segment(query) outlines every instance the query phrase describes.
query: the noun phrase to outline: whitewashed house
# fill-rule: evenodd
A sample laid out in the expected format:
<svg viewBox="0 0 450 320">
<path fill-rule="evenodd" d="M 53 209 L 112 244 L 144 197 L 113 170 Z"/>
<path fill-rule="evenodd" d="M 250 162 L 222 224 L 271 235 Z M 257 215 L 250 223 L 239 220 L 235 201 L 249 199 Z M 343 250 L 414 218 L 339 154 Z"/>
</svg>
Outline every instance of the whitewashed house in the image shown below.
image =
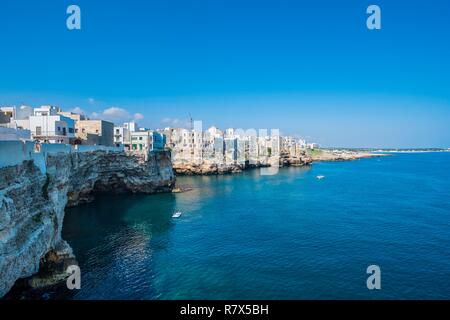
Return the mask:
<svg viewBox="0 0 450 320">
<path fill-rule="evenodd" d="M 67 144 L 72 143 L 75 138 L 75 120 L 57 113 L 61 111 L 58 107 L 50 106 L 43 106 L 39 108 L 35 108 L 33 114 L 29 117 L 30 129 L 33 139 L 43 142 L 54 143 L 65 143 Z"/>
<path fill-rule="evenodd" d="M 7 120 L 7 122 L 3 123 L 2 126 L 15 129 L 28 130 L 30 129 L 30 125 L 29 118 L 33 113 L 33 107 L 23 105 L 19 107 L 0 107 L 0 112 L 5 118 L 2 120 Z"/>
<path fill-rule="evenodd" d="M 131 140 L 131 151 L 137 151 L 147 153 L 153 151 L 159 151 L 164 150 L 166 141 L 164 135 L 159 132 L 152 130 L 140 130 L 138 131 L 130 132 Z"/>
<path fill-rule="evenodd" d="M 114 132 L 114 143 L 116 147 L 123 147 L 128 150 L 130 149 L 131 138 L 130 131 L 126 128 L 123 126 L 115 126 L 113 130 Z"/>
<path fill-rule="evenodd" d="M 113 131 L 113 137 L 114 145 L 117 147 L 124 147 L 126 151 L 127 150 L 131 150 L 132 148 L 131 137 L 131 133 L 139 131 L 139 127 L 137 123 L 133 121 L 131 122 L 127 122 L 120 126 L 114 126 Z"/>
<path fill-rule="evenodd" d="M 231 138 L 226 138 L 224 139 L 225 149 L 225 163 L 230 164 L 234 164 L 235 162 L 236 164 L 238 152 L 237 154 L 238 148 L 238 140 L 235 136 Z"/>
</svg>

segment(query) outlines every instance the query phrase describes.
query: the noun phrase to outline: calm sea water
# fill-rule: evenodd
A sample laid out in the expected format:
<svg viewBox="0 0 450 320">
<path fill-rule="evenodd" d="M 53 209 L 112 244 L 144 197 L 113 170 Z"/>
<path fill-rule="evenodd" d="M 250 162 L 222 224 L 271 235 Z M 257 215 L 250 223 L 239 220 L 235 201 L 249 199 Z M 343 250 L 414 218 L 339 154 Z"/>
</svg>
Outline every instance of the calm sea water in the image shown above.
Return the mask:
<svg viewBox="0 0 450 320">
<path fill-rule="evenodd" d="M 272 176 L 262 176 L 256 170 L 230 176 L 196 177 L 179 177 L 179 184 L 194 186 L 192 191 L 180 194 L 166 194 L 147 196 L 101 196 L 94 203 L 68 210 L 64 223 L 63 236 L 73 248 L 82 270 L 82 289 L 74 295 L 75 299 L 378 299 L 450 299 L 450 153 L 426 153 L 420 154 L 400 154 L 386 158 L 334 163 L 318 163 L 309 168 L 287 168 Z M 369 291 L 366 286 L 366 268 L 373 263 L 381 267 L 381 290 Z M 172 214 L 179 210 L 184 214 L 173 220 Z M 327 176 L 322 180 L 316 179 L 317 174 Z"/>
</svg>

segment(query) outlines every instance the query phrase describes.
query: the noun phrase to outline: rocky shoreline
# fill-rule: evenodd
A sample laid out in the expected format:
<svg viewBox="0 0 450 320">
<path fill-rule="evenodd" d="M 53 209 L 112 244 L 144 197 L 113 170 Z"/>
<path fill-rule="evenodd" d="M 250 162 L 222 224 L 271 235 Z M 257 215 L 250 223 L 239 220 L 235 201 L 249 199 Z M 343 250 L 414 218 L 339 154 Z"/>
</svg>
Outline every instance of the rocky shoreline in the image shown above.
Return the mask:
<svg viewBox="0 0 450 320">
<path fill-rule="evenodd" d="M 210 164 L 205 162 L 200 164 L 188 163 L 181 163 L 173 164 L 173 168 L 174 172 L 178 175 L 216 175 L 236 173 L 242 172 L 246 168 L 242 165 L 238 164 Z"/>
<path fill-rule="evenodd" d="M 368 158 L 392 156 L 389 154 L 373 153 L 369 152 L 355 151 L 351 151 L 347 150 L 343 151 L 318 150 L 316 152 L 312 152 L 311 157 L 314 163 L 315 162 L 338 161 L 351 161 Z"/>
<path fill-rule="evenodd" d="M 219 164 L 208 161 L 203 161 L 200 163 L 173 163 L 173 170 L 178 175 L 218 175 L 239 173 L 246 170 L 258 168 L 262 168 L 274 166 L 284 167 L 293 166 L 303 166 L 311 164 L 313 160 L 306 152 L 294 157 L 283 152 L 279 157 L 268 158 L 264 163 L 259 161 L 255 163 L 246 162 L 242 164 L 234 163 L 229 164 L 221 163 Z"/>
<path fill-rule="evenodd" d="M 6 294 L 5 299 L 41 299 L 43 293 L 52 292 L 54 297 L 58 297 L 59 292 L 70 293 L 65 287 L 66 272 L 68 265 L 77 264 L 71 248 L 61 237 L 61 231 L 65 208 L 93 201 L 96 193 L 147 193 L 168 192 L 179 193 L 192 190 L 187 186 L 175 186 L 175 175 L 211 175 L 232 174 L 255 168 L 274 166 L 285 167 L 299 167 L 309 165 L 316 161 L 351 161 L 366 158 L 386 156 L 388 154 L 376 154 L 367 152 L 317 150 L 303 152 L 294 157 L 284 152 L 278 157 L 269 158 L 265 163 L 247 164 L 219 164 L 204 162 L 200 164 L 172 163 L 169 152 L 154 153 L 145 158 L 120 152 L 99 151 L 83 153 L 59 153 L 46 155 L 44 171 L 32 160 L 24 161 L 20 164 L 0 168 L 0 233 L 0 297 Z"/>
<path fill-rule="evenodd" d="M 358 151 L 342 150 L 344 151 L 319 150 L 315 150 L 305 151 L 296 156 L 292 156 L 287 153 L 282 153 L 279 157 L 271 159 L 264 163 L 248 164 L 223 164 L 211 163 L 207 161 L 198 164 L 192 163 L 173 163 L 173 171 L 178 175 L 215 175 L 239 173 L 245 170 L 272 166 L 287 167 L 299 167 L 309 165 L 314 162 L 337 161 L 352 161 L 367 158 L 390 156 L 390 154 L 384 154 Z"/>
<path fill-rule="evenodd" d="M 171 192 L 175 184 L 175 178 L 172 168 L 170 152 L 151 153 L 145 160 L 138 156 L 131 156 L 121 152 L 95 151 L 80 153 L 76 152 L 44 154 L 32 154 L 34 158 L 14 165 L 0 167 L 0 298 L 12 289 L 11 294 L 18 292 L 37 292 L 41 289 L 51 287 L 67 278 L 66 266 L 77 263 L 70 247 L 61 237 L 61 233 L 65 208 L 92 201 L 97 193 L 140 193 L 149 194 L 163 192 Z"/>
</svg>

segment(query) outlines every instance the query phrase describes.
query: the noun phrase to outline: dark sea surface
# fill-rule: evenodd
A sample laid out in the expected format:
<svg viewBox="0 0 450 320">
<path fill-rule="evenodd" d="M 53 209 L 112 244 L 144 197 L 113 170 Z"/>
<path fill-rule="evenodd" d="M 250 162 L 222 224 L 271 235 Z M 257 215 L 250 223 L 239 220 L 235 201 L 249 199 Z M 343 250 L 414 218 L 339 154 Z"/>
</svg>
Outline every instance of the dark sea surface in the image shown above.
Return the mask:
<svg viewBox="0 0 450 320">
<path fill-rule="evenodd" d="M 67 210 L 62 235 L 73 248 L 82 271 L 81 290 L 74 295 L 74 299 L 450 299 L 450 153 L 417 153 L 347 162 L 316 163 L 306 168 L 283 168 L 274 176 L 261 176 L 259 169 L 233 175 L 202 177 L 179 177 L 177 183 L 194 187 L 192 191 L 179 194 L 101 196 L 94 203 Z M 367 290 L 367 266 L 374 264 L 381 267 L 381 290 Z M 183 211 L 181 218 L 171 218 L 175 211 Z M 318 180 L 316 175 L 325 175 L 324 179 Z"/>
</svg>

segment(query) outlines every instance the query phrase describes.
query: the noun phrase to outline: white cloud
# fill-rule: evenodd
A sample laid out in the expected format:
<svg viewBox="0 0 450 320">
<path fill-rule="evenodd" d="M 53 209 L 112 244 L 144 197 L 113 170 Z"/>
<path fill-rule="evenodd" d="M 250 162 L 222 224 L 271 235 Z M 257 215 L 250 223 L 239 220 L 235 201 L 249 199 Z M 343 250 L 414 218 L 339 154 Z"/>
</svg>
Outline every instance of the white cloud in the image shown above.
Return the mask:
<svg viewBox="0 0 450 320">
<path fill-rule="evenodd" d="M 83 115 L 87 113 L 82 109 L 80 107 L 76 107 L 72 109 L 71 108 L 70 112 L 78 114 L 82 114 Z"/>
<path fill-rule="evenodd" d="M 129 112 L 124 109 L 116 107 L 113 107 L 106 109 L 103 111 L 103 115 L 108 117 L 115 118 L 121 118 L 126 119 L 124 118 L 129 118 L 130 116 Z"/>
<path fill-rule="evenodd" d="M 161 121 L 161 123 L 167 126 L 177 128 L 189 128 L 190 126 L 190 125 L 189 121 L 176 118 L 163 118 Z"/>
<path fill-rule="evenodd" d="M 87 101 L 88 99 L 88 103 L 92 105 L 96 103 L 94 102 L 96 102 L 94 98 L 88 98 Z"/>
<path fill-rule="evenodd" d="M 117 107 L 111 107 L 106 109 L 99 113 L 95 112 L 92 113 L 90 117 L 93 119 L 99 119 L 108 121 L 112 122 L 116 124 L 122 124 L 122 123 L 134 120 L 134 121 L 143 120 L 144 116 L 140 113 L 136 113 L 133 115 L 125 109 Z"/>
</svg>

